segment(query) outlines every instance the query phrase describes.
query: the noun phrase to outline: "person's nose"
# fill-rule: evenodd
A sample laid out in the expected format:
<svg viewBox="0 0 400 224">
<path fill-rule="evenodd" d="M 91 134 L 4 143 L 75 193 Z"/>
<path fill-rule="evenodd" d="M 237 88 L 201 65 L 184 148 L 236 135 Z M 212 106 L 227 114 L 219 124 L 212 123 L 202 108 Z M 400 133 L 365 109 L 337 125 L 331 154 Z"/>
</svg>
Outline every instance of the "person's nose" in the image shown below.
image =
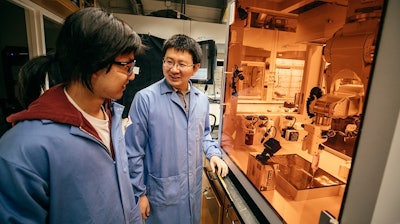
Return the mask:
<svg viewBox="0 0 400 224">
<path fill-rule="evenodd" d="M 128 75 L 128 80 L 132 81 L 133 80 L 134 80 L 136 76 L 135 72 L 132 72 L 132 74 Z"/>
<path fill-rule="evenodd" d="M 171 68 L 170 70 L 172 71 L 173 69 L 173 72 L 180 72 L 179 65 L 180 64 L 175 63 Z"/>
</svg>

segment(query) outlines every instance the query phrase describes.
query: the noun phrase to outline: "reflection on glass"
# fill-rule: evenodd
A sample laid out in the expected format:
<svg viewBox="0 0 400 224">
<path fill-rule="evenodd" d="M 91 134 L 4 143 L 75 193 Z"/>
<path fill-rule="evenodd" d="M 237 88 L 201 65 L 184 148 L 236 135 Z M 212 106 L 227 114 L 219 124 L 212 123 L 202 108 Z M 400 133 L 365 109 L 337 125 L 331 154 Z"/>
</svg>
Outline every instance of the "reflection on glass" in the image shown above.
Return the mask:
<svg viewBox="0 0 400 224">
<path fill-rule="evenodd" d="M 294 102 L 295 94 L 300 92 L 302 83 L 303 74 L 304 60 L 292 59 L 277 58 L 276 61 L 275 78 L 274 87 L 274 93 L 272 97 L 274 100 L 283 101 L 287 101 Z"/>
<path fill-rule="evenodd" d="M 242 61 L 241 70 L 242 68 L 243 79 L 239 81 L 238 95 L 242 99 L 256 99 L 261 100 L 265 98 L 264 88 L 264 79 L 265 63 L 261 62 L 252 62 Z"/>
</svg>

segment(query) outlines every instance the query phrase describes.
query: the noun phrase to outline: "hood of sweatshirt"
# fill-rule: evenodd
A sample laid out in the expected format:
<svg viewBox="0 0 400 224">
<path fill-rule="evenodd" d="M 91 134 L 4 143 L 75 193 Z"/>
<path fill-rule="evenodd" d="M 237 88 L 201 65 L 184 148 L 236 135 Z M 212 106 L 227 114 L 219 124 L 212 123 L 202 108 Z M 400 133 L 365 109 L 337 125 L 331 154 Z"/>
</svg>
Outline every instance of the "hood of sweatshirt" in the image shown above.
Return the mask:
<svg viewBox="0 0 400 224">
<path fill-rule="evenodd" d="M 14 125 L 20 121 L 29 120 L 50 120 L 59 123 L 67 124 L 78 127 L 84 130 L 99 139 L 100 139 L 99 135 L 89 121 L 86 120 L 79 110 L 74 107 L 69 101 L 66 96 L 64 92 L 64 86 L 60 84 L 49 89 L 42 94 L 38 99 L 31 103 L 27 109 L 11 115 L 6 120 Z M 108 107 L 105 107 L 110 118 L 110 110 L 108 110 Z"/>
</svg>

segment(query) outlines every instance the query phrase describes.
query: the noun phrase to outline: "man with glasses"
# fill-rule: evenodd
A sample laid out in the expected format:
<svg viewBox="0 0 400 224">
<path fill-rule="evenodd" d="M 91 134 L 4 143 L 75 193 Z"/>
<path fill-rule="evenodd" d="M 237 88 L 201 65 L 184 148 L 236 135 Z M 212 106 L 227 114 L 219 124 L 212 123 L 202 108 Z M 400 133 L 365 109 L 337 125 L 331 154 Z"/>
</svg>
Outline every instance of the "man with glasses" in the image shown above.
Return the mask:
<svg viewBox="0 0 400 224">
<path fill-rule="evenodd" d="M 221 158 L 221 151 L 218 145 L 210 136 L 209 112 L 208 97 L 192 85 L 189 79 L 199 70 L 202 51 L 199 44 L 193 39 L 185 35 L 178 34 L 165 41 L 162 50 L 163 56 L 162 67 L 164 78 L 148 87 L 136 93 L 130 109 L 131 124 L 126 129 L 126 138 L 131 181 L 139 199 L 143 219 L 148 223 L 166 224 L 189 223 L 196 224 L 200 223 L 202 169 L 203 165 L 202 153 L 209 159 L 212 170 L 223 177 L 227 175 L 228 169 L 226 164 Z"/>
</svg>

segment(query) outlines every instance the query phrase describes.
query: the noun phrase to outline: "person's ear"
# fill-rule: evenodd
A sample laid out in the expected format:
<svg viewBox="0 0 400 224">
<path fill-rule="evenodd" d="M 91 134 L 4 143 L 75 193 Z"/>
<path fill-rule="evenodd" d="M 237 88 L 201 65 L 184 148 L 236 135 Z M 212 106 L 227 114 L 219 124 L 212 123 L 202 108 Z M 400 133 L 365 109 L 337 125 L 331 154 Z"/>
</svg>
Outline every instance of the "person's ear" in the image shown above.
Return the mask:
<svg viewBox="0 0 400 224">
<path fill-rule="evenodd" d="M 193 69 L 194 71 L 194 73 L 192 74 L 194 74 L 198 71 L 200 67 L 200 63 L 196 63 L 198 64 L 195 64 Z"/>
</svg>

